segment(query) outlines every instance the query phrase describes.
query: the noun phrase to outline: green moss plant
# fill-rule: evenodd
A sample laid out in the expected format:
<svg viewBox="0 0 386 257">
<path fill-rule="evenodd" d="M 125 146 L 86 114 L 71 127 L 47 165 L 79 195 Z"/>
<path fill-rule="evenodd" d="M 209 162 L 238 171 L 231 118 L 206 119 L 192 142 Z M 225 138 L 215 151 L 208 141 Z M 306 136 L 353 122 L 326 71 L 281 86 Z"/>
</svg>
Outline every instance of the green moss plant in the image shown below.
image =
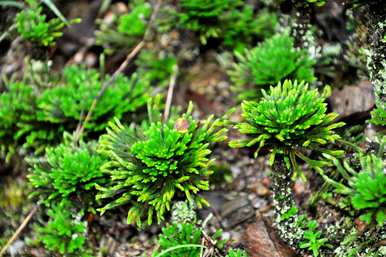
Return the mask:
<svg viewBox="0 0 386 257">
<path fill-rule="evenodd" d="M 182 224 L 175 224 L 169 225 L 163 228 L 158 241 L 160 247 L 158 251 L 153 253 L 153 257 L 157 256 L 178 257 L 182 256 L 191 257 L 195 257 L 199 256 L 202 248 L 205 248 L 201 244 L 202 230 L 194 224 L 184 223 Z M 165 254 L 161 255 L 163 251 Z M 157 252 L 160 251 L 160 253 Z"/>
<path fill-rule="evenodd" d="M 226 1 L 218 0 L 211 1 L 205 0 L 182 0 L 179 4 L 180 9 L 176 14 L 179 20 L 178 23 L 181 28 L 190 30 L 198 32 L 200 39 L 201 43 L 206 44 L 208 38 L 215 38 L 220 36 L 221 32 L 220 17 L 225 15 L 227 12 L 231 11 L 241 4 L 241 1 L 237 0 L 224 0 Z"/>
<path fill-rule="evenodd" d="M 145 78 L 140 79 L 135 73 L 129 78 L 118 74 L 101 96 L 99 93 L 105 81 L 110 79 L 109 74 L 102 78 L 97 70 L 75 65 L 64 67 L 62 79 L 51 87 L 36 88 L 22 82 L 10 82 L 4 92 L 0 93 L 0 116 L 4 122 L 0 126 L 1 152 L 8 157 L 13 153 L 15 148 L 20 147 L 33 151 L 37 154 L 41 154 L 47 146 L 59 144 L 63 131 L 71 132 L 75 130 L 90 108 L 93 102 L 97 98 L 97 104 L 91 117 L 86 124 L 83 138 L 96 138 L 106 127 L 109 121 L 116 117 L 121 119 L 142 120 L 141 113 L 149 97 L 150 89 L 150 82 Z"/>
<path fill-rule="evenodd" d="M 269 86 L 274 85 L 287 79 L 309 82 L 315 81 L 313 69 L 314 61 L 310 58 L 305 50 L 301 50 L 294 48 L 294 40 L 289 36 L 285 34 L 279 34 L 268 39 L 254 48 L 250 49 L 245 49 L 242 53 L 235 52 L 237 61 L 229 71 L 229 75 L 233 83 L 233 89 L 238 95 L 239 99 L 243 100 L 248 99 L 254 99 L 259 96 L 260 89 L 267 89 Z"/>
<path fill-rule="evenodd" d="M 190 104 L 187 112 L 180 117 L 176 116 L 171 118 L 164 122 L 153 119 L 148 123 L 144 123 L 140 126 L 133 125 L 125 126 L 118 121 L 111 123 L 106 135 L 102 136 L 100 140 L 99 152 L 107 157 L 108 161 L 102 169 L 111 180 L 110 184 L 99 188 L 100 192 L 96 198 L 101 199 L 106 199 L 107 204 L 99 210 L 103 213 L 107 210 L 122 205 L 127 205 L 129 209 L 127 220 L 129 224 L 134 222 L 140 227 L 144 219 L 151 225 L 155 219 L 158 223 L 163 220 L 168 211 L 170 211 L 172 202 L 178 199 L 186 199 L 200 207 L 209 204 L 197 193 L 209 189 L 209 182 L 208 177 L 212 174 L 209 157 L 211 152 L 209 144 L 224 140 L 226 131 L 223 120 L 211 117 L 203 121 L 198 121 L 192 118 L 193 106 Z"/>
<path fill-rule="evenodd" d="M 375 221 L 380 226 L 384 224 L 386 220 L 386 176 L 385 171 L 386 169 L 382 159 L 370 155 L 365 157 L 362 161 L 362 172 L 358 173 L 356 177 L 356 181 L 354 183 L 354 193 L 351 198 L 351 200 L 353 207 L 363 213 L 360 218 L 368 223 Z"/>
<path fill-rule="evenodd" d="M 318 149 L 319 146 L 335 141 L 341 137 L 333 130 L 344 125 L 342 122 L 334 123 L 338 115 L 334 113 L 327 114 L 327 105 L 325 101 L 329 93 L 328 87 L 322 95 L 315 89 L 309 89 L 309 87 L 304 81 L 300 82 L 287 80 L 282 83 L 279 82 L 276 87 L 271 87 L 269 91 L 262 90 L 262 98 L 258 101 L 245 101 L 241 104 L 243 121 L 236 125 L 236 129 L 241 133 L 247 135 L 247 138 L 238 140 L 231 141 L 229 146 L 239 148 L 257 146 L 254 156 L 257 156 L 261 148 L 268 147 L 271 151 L 270 164 L 272 165 L 277 154 L 283 155 L 288 168 L 292 167 L 297 168 L 296 157 L 308 162 L 311 161 L 303 154 L 306 149 Z"/>
<path fill-rule="evenodd" d="M 304 81 L 301 82 L 286 80 L 282 83 L 279 82 L 276 87 L 271 87 L 269 91 L 262 90 L 262 98 L 258 101 L 243 101 L 242 106 L 242 121 L 235 126 L 241 134 L 245 134 L 245 138 L 230 141 L 230 147 L 256 147 L 255 156 L 257 156 L 260 149 L 264 147 L 271 152 L 269 162 L 273 167 L 272 177 L 273 181 L 274 204 L 276 213 L 275 224 L 281 237 L 291 246 L 297 247 L 303 238 L 304 231 L 297 225 L 299 218 L 298 209 L 292 191 L 292 177 L 301 174 L 298 167 L 298 159 L 303 160 L 314 168 L 326 165 L 324 161 L 310 159 L 305 155 L 311 150 L 331 153 L 339 156 L 343 152 L 323 149 L 324 146 L 339 139 L 339 135 L 334 130 L 344 125 L 340 122 L 335 124 L 337 114 L 333 113 L 327 114 L 327 105 L 325 101 L 328 94 L 328 87 L 322 95 L 315 89 L 310 89 Z"/>
<path fill-rule="evenodd" d="M 386 199 L 386 184 L 385 165 L 382 159 L 374 154 L 366 155 L 362 154 L 360 158 L 361 168 L 358 172 L 352 168 L 346 160 L 343 161 L 343 165 L 335 158 L 326 154 L 323 154 L 328 158 L 332 159 L 339 173 L 344 178 L 343 182 L 335 181 L 325 175 L 324 177 L 326 181 L 335 187 L 337 192 L 350 198 L 352 206 L 356 211 L 356 214 L 360 216 L 360 219 L 369 224 L 373 223 L 381 226 L 385 224 L 386 220 L 386 209 L 385 205 Z"/>
<path fill-rule="evenodd" d="M 148 22 L 150 18 L 152 10 L 152 6 L 148 2 L 140 0 L 130 1 L 129 9 L 130 7 L 129 13 L 114 13 L 111 21 L 107 22 L 99 21 L 99 30 L 95 32 L 96 39 L 96 43 L 104 47 L 104 51 L 108 54 L 111 54 L 119 50 L 126 50 L 132 47 L 142 39 L 146 31 Z"/>
<path fill-rule="evenodd" d="M 77 23 L 80 21 L 78 19 L 74 19 L 66 24 L 60 18 L 55 18 L 48 20 L 47 19 L 46 15 L 43 14 L 43 8 L 37 0 L 26 0 L 25 2 L 27 3 L 26 8 L 17 14 L 15 20 L 16 25 L 16 29 L 23 39 L 28 40 L 39 43 L 44 46 L 50 46 L 54 45 L 56 40 L 62 36 L 62 29 L 67 25 L 73 23 Z"/>
<path fill-rule="evenodd" d="M 24 120 L 36 120 L 36 114 L 34 111 L 35 100 L 36 96 L 32 87 L 20 82 L 8 84 L 5 91 L 0 93 L 0 121 L 1 119 L 0 128 L 0 154 L 5 160 L 9 161 L 12 156 L 17 150 L 17 146 L 23 144 L 21 138 L 24 132 L 20 128 L 20 123 Z"/>
<path fill-rule="evenodd" d="M 229 48 L 235 49 L 237 51 L 241 51 L 245 48 L 251 45 L 257 39 L 265 39 L 270 37 L 274 34 L 276 29 L 278 25 L 278 18 L 276 14 L 267 10 L 261 10 L 255 15 L 253 5 L 246 4 L 240 9 L 236 9 L 230 12 L 222 18 L 222 22 L 226 25 L 223 29 L 223 45 Z"/>
<path fill-rule="evenodd" d="M 87 69 L 81 66 L 67 66 L 63 72 L 63 80 L 62 84 L 56 87 L 45 90 L 38 99 L 37 104 L 39 109 L 38 114 L 38 119 L 46 121 L 56 124 L 67 124 L 66 130 L 74 130 L 82 117 L 89 109 L 105 82 L 110 79 L 109 74 L 101 78 L 99 73 L 94 69 Z M 135 73 L 129 78 L 119 74 L 111 84 L 98 99 L 98 102 L 91 118 L 86 125 L 86 130 L 93 132 L 101 131 L 106 128 L 108 122 L 112 117 L 123 118 L 124 114 L 135 112 L 137 109 L 145 106 L 148 99 L 149 84 L 147 80 L 139 78 Z"/>
<path fill-rule="evenodd" d="M 312 220 L 307 223 L 307 229 L 304 233 L 303 237 L 303 241 L 300 243 L 299 247 L 303 249 L 306 249 L 311 252 L 314 257 L 316 257 L 320 256 L 320 248 L 328 246 L 328 239 L 324 238 L 321 237 L 321 233 L 317 229 L 318 224 L 316 220 Z"/>
<path fill-rule="evenodd" d="M 72 142 L 72 137 L 65 134 L 64 142 L 53 148 L 48 148 L 44 157 L 37 160 L 31 160 L 33 167 L 28 177 L 30 183 L 34 190 L 31 194 L 31 197 L 38 196 L 38 199 L 48 207 L 64 201 L 71 201 L 80 209 L 89 211 L 93 211 L 95 204 L 96 184 L 105 182 L 104 176 L 100 168 L 105 161 L 102 156 L 96 153 L 96 143 L 88 143 L 80 142 L 78 146 Z"/>
<path fill-rule="evenodd" d="M 181 257 L 179 256 L 196 257 L 209 252 L 214 252 L 214 249 L 217 253 L 226 252 L 224 240 L 221 240 L 222 232 L 221 230 L 217 230 L 214 234 L 210 236 L 211 240 L 208 247 L 203 241 L 208 240 L 208 236 L 204 236 L 203 229 L 194 223 L 177 223 L 168 225 L 163 228 L 158 241 L 159 249 L 152 254 L 153 257 Z M 225 256 L 226 257 L 248 257 L 247 253 L 243 250 L 230 248 Z"/>
<path fill-rule="evenodd" d="M 86 234 L 87 230 L 87 225 L 85 222 L 73 217 L 71 205 L 69 202 L 63 202 L 48 210 L 48 215 L 50 219 L 45 226 L 39 226 L 35 227 L 37 235 L 37 240 L 43 244 L 47 250 L 53 254 L 60 254 L 61 256 L 76 257 L 92 257 L 90 251 L 86 249 L 86 242 L 87 238 Z"/>
</svg>

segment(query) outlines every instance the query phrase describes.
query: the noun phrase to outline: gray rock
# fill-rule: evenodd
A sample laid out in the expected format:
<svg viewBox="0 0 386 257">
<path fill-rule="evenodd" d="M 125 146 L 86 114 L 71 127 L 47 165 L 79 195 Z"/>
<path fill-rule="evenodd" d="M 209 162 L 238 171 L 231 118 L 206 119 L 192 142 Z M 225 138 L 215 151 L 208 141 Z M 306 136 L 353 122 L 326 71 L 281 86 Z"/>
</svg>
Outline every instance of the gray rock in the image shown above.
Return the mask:
<svg viewBox="0 0 386 257">
<path fill-rule="evenodd" d="M 375 100 L 374 99 L 374 94 L 372 86 L 369 81 L 362 81 L 357 85 L 353 85 L 345 86 L 342 90 L 338 90 L 334 89 L 331 96 L 329 100 L 333 111 L 339 114 L 341 118 L 345 118 L 350 116 L 354 114 L 362 114 L 366 115 L 373 108 Z"/>
</svg>

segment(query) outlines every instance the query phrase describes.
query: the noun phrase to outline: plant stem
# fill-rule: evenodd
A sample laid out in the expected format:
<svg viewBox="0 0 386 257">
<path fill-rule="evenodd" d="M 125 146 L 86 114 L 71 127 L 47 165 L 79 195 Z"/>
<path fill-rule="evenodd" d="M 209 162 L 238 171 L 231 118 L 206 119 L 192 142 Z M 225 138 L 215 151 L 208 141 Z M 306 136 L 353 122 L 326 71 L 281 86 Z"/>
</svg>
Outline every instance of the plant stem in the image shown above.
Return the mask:
<svg viewBox="0 0 386 257">
<path fill-rule="evenodd" d="M 272 181 L 272 185 L 274 202 L 275 220 L 274 225 L 276 228 L 280 237 L 290 246 L 296 248 L 302 238 L 303 233 L 302 229 L 297 226 L 298 221 L 299 217 L 298 213 L 296 213 L 287 219 L 283 220 L 283 215 L 295 207 L 297 209 L 295 200 L 292 189 L 294 184 L 292 180 L 292 170 L 288 170 L 286 167 L 282 156 L 277 156 L 273 166 Z"/>
</svg>

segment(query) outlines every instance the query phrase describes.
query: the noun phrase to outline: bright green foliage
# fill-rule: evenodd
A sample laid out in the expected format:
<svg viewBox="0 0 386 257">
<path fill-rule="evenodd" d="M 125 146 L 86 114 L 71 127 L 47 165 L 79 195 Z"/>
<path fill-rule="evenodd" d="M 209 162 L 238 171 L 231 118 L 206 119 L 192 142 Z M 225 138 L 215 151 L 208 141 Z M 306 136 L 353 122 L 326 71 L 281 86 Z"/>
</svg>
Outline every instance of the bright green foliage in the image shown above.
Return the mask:
<svg viewBox="0 0 386 257">
<path fill-rule="evenodd" d="M 126 14 L 123 15 L 119 17 L 118 27 L 118 31 L 129 36 L 141 36 L 145 33 L 147 25 L 147 19 L 150 17 L 151 13 L 151 5 L 148 3 L 144 2 L 143 2 L 133 7 L 130 13 Z"/>
<path fill-rule="evenodd" d="M 98 31 L 96 31 L 96 40 L 97 44 L 102 45 L 105 49 L 106 53 L 110 54 L 117 50 L 122 49 L 126 50 L 130 48 L 140 41 L 146 32 L 148 20 L 150 19 L 152 8 L 148 2 L 140 0 L 135 1 L 130 1 L 130 12 L 125 14 L 114 14 L 112 21 L 109 23 L 105 23 L 102 21 L 100 21 L 100 27 Z"/>
<path fill-rule="evenodd" d="M 224 30 L 224 45 L 228 47 L 232 47 L 238 51 L 239 51 L 249 45 L 253 42 L 254 37 L 256 37 L 264 39 L 270 37 L 274 34 L 276 26 L 278 25 L 278 18 L 276 14 L 263 10 L 255 17 L 253 6 L 247 4 L 243 6 L 242 10 L 236 10 L 229 12 L 227 16 L 223 17 L 225 24 L 230 23 Z"/>
<path fill-rule="evenodd" d="M 189 257 L 196 257 L 200 255 L 201 247 L 200 248 L 201 242 L 202 230 L 193 224 L 186 223 L 184 224 L 175 224 L 169 225 L 163 228 L 161 233 L 159 237 L 159 243 L 160 247 L 159 251 L 161 252 L 169 250 L 169 252 L 162 255 L 162 256 L 167 257 L 182 257 L 180 256 Z M 152 256 L 156 256 L 160 253 L 154 252 Z"/>
<path fill-rule="evenodd" d="M 84 222 L 74 219 L 71 214 L 71 205 L 67 202 L 62 202 L 62 203 L 48 210 L 48 215 L 50 219 L 46 226 L 37 228 L 38 240 L 43 243 L 48 250 L 55 254 L 59 253 L 64 256 L 73 257 L 91 257 L 92 255 L 85 249 L 87 225 Z"/>
<path fill-rule="evenodd" d="M 385 162 L 384 164 L 386 149 L 386 137 L 383 136 L 372 142 L 377 150 L 376 156 L 375 154 L 364 155 L 361 151 L 358 154 L 358 161 L 360 161 L 361 167 L 354 167 L 346 160 L 340 161 L 336 158 L 327 154 L 323 154 L 326 158 L 331 160 L 336 168 L 336 170 L 343 180 L 339 181 L 336 181 L 322 173 L 322 175 L 326 182 L 335 187 L 336 192 L 348 197 L 351 201 L 352 206 L 356 210 L 355 214 L 360 216 L 362 220 L 368 223 L 376 223 L 381 226 L 386 222 L 386 209 L 385 205 L 386 199 L 386 183 Z"/>
<path fill-rule="evenodd" d="M 191 257 L 196 257 L 200 256 L 200 252 L 206 247 L 203 243 L 202 245 L 203 232 L 201 228 L 194 224 L 188 223 L 177 223 L 168 225 L 162 229 L 162 232 L 159 236 L 159 250 L 152 253 L 152 257 L 178 257 L 182 256 Z M 221 240 L 222 232 L 221 230 L 217 230 L 214 234 L 210 235 L 210 238 L 215 242 L 214 246 L 218 252 L 223 252 L 225 247 L 225 240 Z M 245 251 L 238 249 L 234 249 L 230 248 L 226 257 L 248 257 Z"/>
<path fill-rule="evenodd" d="M 263 9 L 264 10 L 259 11 L 257 17 L 253 20 L 252 25 L 247 25 L 252 27 L 255 34 L 261 39 L 266 39 L 271 37 L 274 35 L 276 28 L 279 24 L 279 18 L 276 13 Z"/>
<path fill-rule="evenodd" d="M 280 222 L 286 221 L 293 217 L 297 214 L 298 214 L 298 210 L 299 211 L 297 207 L 293 206 L 286 211 L 280 214 Z"/>
<path fill-rule="evenodd" d="M 113 200 L 100 210 L 102 213 L 109 209 L 125 204 L 130 206 L 128 214 L 128 223 L 136 222 L 139 227 L 142 223 L 142 219 L 147 218 L 147 223 L 151 224 L 155 217 L 158 223 L 163 220 L 166 212 L 170 210 L 172 202 L 176 197 L 188 199 L 190 202 L 194 202 L 200 207 L 208 204 L 205 200 L 196 194 L 200 191 L 209 189 L 209 177 L 213 171 L 209 168 L 210 162 L 208 158 L 211 151 L 209 147 L 210 143 L 225 140 L 226 129 L 222 128 L 224 121 L 219 119 L 213 120 L 213 116 L 202 122 L 194 120 L 191 115 L 193 109 L 191 104 L 187 112 L 179 117 L 173 117 L 165 122 L 152 120 L 148 125 L 125 127 L 119 122 L 111 123 L 107 134 L 101 137 L 100 144 L 100 152 L 106 155 L 110 160 L 104 165 L 104 171 L 111 177 L 111 184 L 100 188 L 101 192 L 97 197 L 98 199 L 113 198 Z"/>
<path fill-rule="evenodd" d="M 333 123 L 338 114 L 332 113 L 326 114 L 327 108 L 325 101 L 327 93 L 321 95 L 316 89 L 309 89 L 307 84 L 303 82 L 300 83 L 287 80 L 275 87 L 271 87 L 269 93 L 262 89 L 262 97 L 259 102 L 251 101 L 244 101 L 242 104 L 242 116 L 244 121 L 235 126 L 241 133 L 248 135 L 247 139 L 236 140 L 230 142 L 230 147 L 250 147 L 257 144 L 256 156 L 262 147 L 267 146 L 273 149 L 270 162 L 272 164 L 277 153 L 284 154 L 287 164 L 289 163 L 288 156 L 293 166 L 296 167 L 295 155 L 307 161 L 308 159 L 301 153 L 302 149 L 317 149 L 319 145 L 324 145 L 330 142 L 335 142 L 339 137 L 333 130 L 344 125 L 342 122 Z"/>
<path fill-rule="evenodd" d="M 206 44 L 208 38 L 214 37 L 212 38 L 220 37 L 222 30 L 221 26 L 223 26 L 221 18 L 226 16 L 228 12 L 232 12 L 239 6 L 243 3 L 239 0 L 181 0 L 179 3 L 180 9 L 176 14 L 179 19 L 179 26 L 185 29 L 196 31 L 200 35 L 200 39 L 203 44 Z"/>
<path fill-rule="evenodd" d="M 137 72 L 142 79 L 148 81 L 153 85 L 162 87 L 168 85 L 171 75 L 176 64 L 176 58 L 171 55 L 167 55 L 159 56 L 155 51 L 147 50 L 143 50 L 139 55 L 135 63 L 138 67 Z"/>
<path fill-rule="evenodd" d="M 4 122 L 0 126 L 0 141 L 2 149 L 4 155 L 12 153 L 13 144 L 32 149 L 38 154 L 44 151 L 47 146 L 58 143 L 64 131 L 71 132 L 75 130 L 79 123 L 84 118 L 91 106 L 94 99 L 98 97 L 97 105 L 85 127 L 85 136 L 93 136 L 106 128 L 108 121 L 114 117 L 135 119 L 140 109 L 146 105 L 150 88 L 149 82 L 145 79 L 139 79 L 135 73 L 129 78 L 119 74 L 101 96 L 97 97 L 105 81 L 111 78 L 107 75 L 102 79 L 97 71 L 93 69 L 87 69 L 81 66 L 69 66 L 64 68 L 62 80 L 54 87 L 46 88 L 38 90 L 22 83 L 10 83 L 6 91 L 0 94 L 0 116 Z"/>
<path fill-rule="evenodd" d="M 228 251 L 228 255 L 227 253 L 226 257 L 248 257 L 247 253 L 243 250 L 239 249 L 232 249 L 232 248 Z"/>
<path fill-rule="evenodd" d="M 303 238 L 304 240 L 300 243 L 299 247 L 302 248 L 306 249 L 309 251 L 311 251 L 314 257 L 318 257 L 320 252 L 319 253 L 320 248 L 327 246 L 327 242 L 329 241 L 325 238 L 321 238 L 321 234 L 317 229 L 317 225 L 318 225 L 317 221 L 313 220 L 310 220 L 307 225 L 308 229 L 304 232 Z"/>
<path fill-rule="evenodd" d="M 66 24 L 62 22 L 59 18 L 54 18 L 47 21 L 46 16 L 42 11 L 42 6 L 39 5 L 39 1 L 35 0 L 26 0 L 28 6 L 23 10 L 17 14 L 16 19 L 16 26 L 17 30 L 23 39 L 37 42 L 45 46 L 49 46 L 54 44 L 56 39 L 62 36 L 61 30 Z M 78 20 L 74 20 L 70 22 L 78 22 Z"/>
<path fill-rule="evenodd" d="M 8 160 L 15 151 L 15 148 L 18 144 L 19 139 L 22 135 L 24 131 L 18 131 L 19 127 L 19 123 L 23 120 L 34 120 L 34 112 L 33 112 L 35 101 L 35 96 L 33 88 L 22 83 L 10 83 L 7 87 L 6 91 L 0 93 L 0 156 L 1 156 Z"/>
<path fill-rule="evenodd" d="M 382 159 L 377 157 L 374 155 L 369 155 L 361 159 L 362 171 L 357 174 L 353 187 L 353 194 L 351 198 L 351 201 L 354 208 L 364 213 L 360 218 L 370 224 L 374 219 L 379 226 L 385 224 L 386 218 L 386 169 Z"/>
<path fill-rule="evenodd" d="M 89 69 L 79 66 L 68 66 L 63 71 L 63 84 L 59 86 L 44 91 L 37 102 L 39 109 L 38 116 L 39 120 L 48 121 L 55 124 L 67 124 L 66 129 L 74 129 L 81 118 L 82 113 L 87 112 L 90 108 L 92 103 L 97 96 L 103 85 L 104 81 L 109 80 L 111 78 L 107 75 L 102 79 L 97 71 L 93 69 Z M 89 121 L 86 125 L 86 130 L 91 131 L 99 131 L 105 129 L 109 120 L 113 117 L 122 118 L 124 114 L 134 112 L 139 108 L 145 105 L 148 98 L 147 92 L 149 88 L 148 81 L 138 78 L 135 74 L 129 79 L 119 74 L 104 92 L 102 96 L 98 99 L 98 103 Z"/>
<path fill-rule="evenodd" d="M 371 122 L 377 125 L 382 126 L 386 126 L 386 104 L 383 104 L 383 109 L 381 104 L 381 107 L 376 107 L 371 113 L 372 117 Z"/>
<path fill-rule="evenodd" d="M 256 39 L 272 35 L 277 24 L 277 16 L 262 10 L 256 18 L 253 6 L 240 0 L 227 0 L 223 1 L 219 0 L 212 1 L 206 0 L 182 0 L 179 4 L 179 9 L 174 14 L 177 19 L 177 27 L 197 32 L 200 38 L 201 44 L 206 44 L 209 38 L 218 38 L 223 40 L 224 46 L 238 49 L 242 49 L 247 45 L 251 44 Z"/>
<path fill-rule="evenodd" d="M 104 181 L 102 172 L 100 168 L 104 162 L 103 158 L 95 152 L 96 144 L 90 143 L 86 144 L 82 142 L 78 146 L 72 145 L 71 138 L 65 138 L 64 143 L 52 148 L 46 149 L 45 161 L 35 161 L 32 171 L 28 176 L 30 184 L 34 187 L 32 196 L 39 196 L 45 204 L 50 205 L 55 202 L 60 202 L 72 199 L 75 201 L 79 200 L 81 208 L 87 210 L 88 207 L 92 207 L 96 191 L 95 185 Z"/>
<path fill-rule="evenodd" d="M 229 72 L 230 77 L 234 84 L 233 90 L 238 93 L 240 99 L 256 98 L 259 94 L 259 88 L 266 88 L 271 85 L 275 85 L 285 79 L 289 79 L 308 82 L 313 82 L 315 79 L 312 66 L 314 62 L 308 55 L 307 51 L 294 49 L 294 40 L 289 36 L 284 34 L 282 35 L 276 35 L 254 48 L 245 50 L 244 53 L 235 52 L 238 61 Z"/>
</svg>

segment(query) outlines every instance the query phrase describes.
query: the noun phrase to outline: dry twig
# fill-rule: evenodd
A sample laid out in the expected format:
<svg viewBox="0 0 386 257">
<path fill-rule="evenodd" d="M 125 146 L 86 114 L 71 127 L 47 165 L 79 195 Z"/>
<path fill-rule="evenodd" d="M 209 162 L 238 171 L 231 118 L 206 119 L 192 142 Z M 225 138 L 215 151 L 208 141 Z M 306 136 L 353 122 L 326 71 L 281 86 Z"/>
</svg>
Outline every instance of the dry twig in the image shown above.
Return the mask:
<svg viewBox="0 0 386 257">
<path fill-rule="evenodd" d="M 98 101 L 103 95 L 106 90 L 115 80 L 117 76 L 125 70 L 128 65 L 137 54 L 141 51 L 144 46 L 146 41 L 149 40 L 149 36 L 151 31 L 152 24 L 153 24 L 161 6 L 162 0 L 158 0 L 155 6 L 144 35 L 142 40 L 137 44 L 127 56 L 125 60 L 121 64 L 118 69 L 114 72 L 110 79 L 104 82 L 96 97 L 95 97 L 93 101 L 83 122 L 80 122 L 79 126 L 76 129 L 74 133 L 74 142 L 78 142 L 83 132 L 85 127 L 91 118 L 92 114 L 96 107 Z"/>
<path fill-rule="evenodd" d="M 176 64 L 173 68 L 173 71 L 171 77 L 167 94 L 166 102 L 165 107 L 163 120 L 165 121 L 168 119 L 170 111 L 173 95 L 176 82 L 178 74 L 178 67 Z"/>
<path fill-rule="evenodd" d="M 0 253 L 0 257 L 4 255 L 9 247 L 16 239 L 29 222 L 30 220 L 36 212 L 39 206 L 35 205 L 28 214 L 15 232 L 5 245 L 1 250 Z"/>
</svg>

